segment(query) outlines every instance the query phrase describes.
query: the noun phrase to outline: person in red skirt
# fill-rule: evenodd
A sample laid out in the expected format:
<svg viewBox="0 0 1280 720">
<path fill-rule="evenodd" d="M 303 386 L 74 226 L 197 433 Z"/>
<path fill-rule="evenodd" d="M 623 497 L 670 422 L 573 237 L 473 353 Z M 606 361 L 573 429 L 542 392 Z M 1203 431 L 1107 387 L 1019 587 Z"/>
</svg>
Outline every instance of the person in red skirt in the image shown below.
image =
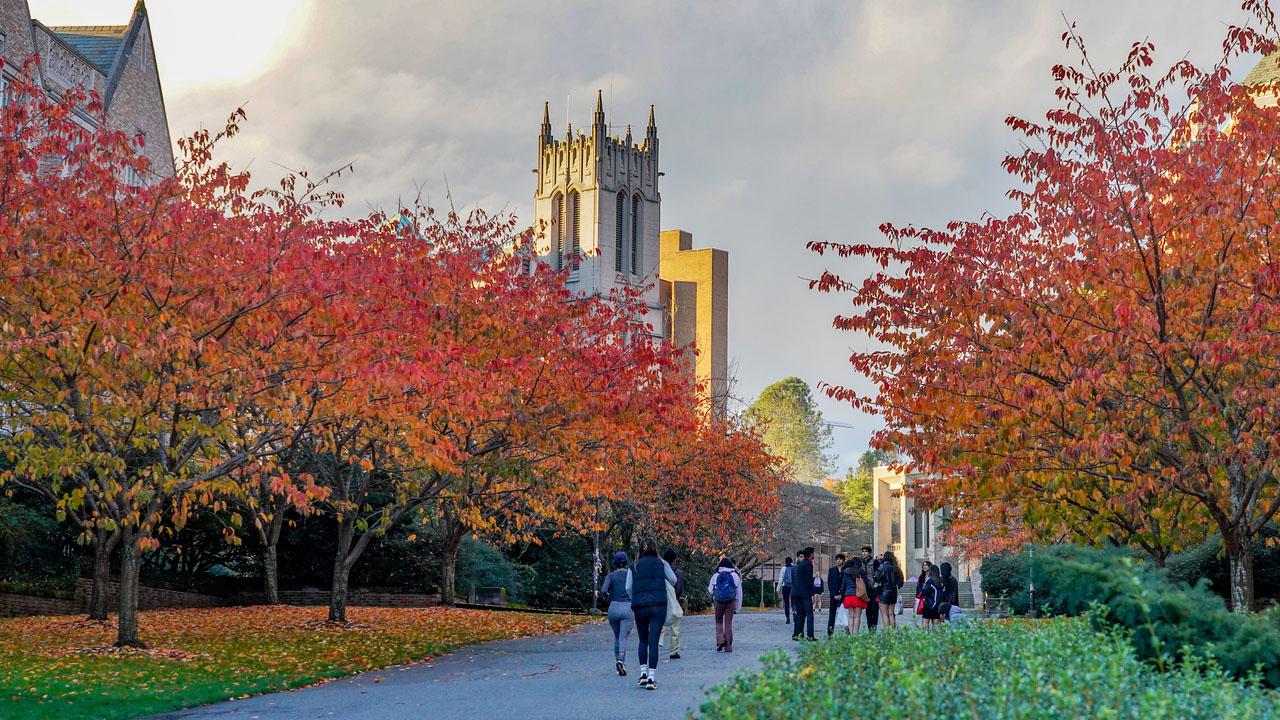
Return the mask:
<svg viewBox="0 0 1280 720">
<path fill-rule="evenodd" d="M 842 601 L 849 614 L 849 624 L 845 627 L 847 634 L 853 634 L 860 631 L 865 609 L 868 607 L 870 585 L 866 569 L 861 558 L 852 555 L 845 563 L 842 570 L 844 592 Z"/>
</svg>

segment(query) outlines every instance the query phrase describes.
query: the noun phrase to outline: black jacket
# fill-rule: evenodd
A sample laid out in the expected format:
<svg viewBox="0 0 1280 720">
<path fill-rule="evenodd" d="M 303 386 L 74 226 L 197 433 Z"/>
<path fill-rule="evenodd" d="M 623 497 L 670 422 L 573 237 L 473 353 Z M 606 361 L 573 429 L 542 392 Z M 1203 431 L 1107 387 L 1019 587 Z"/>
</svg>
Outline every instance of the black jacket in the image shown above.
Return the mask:
<svg viewBox="0 0 1280 720">
<path fill-rule="evenodd" d="M 633 609 L 656 606 L 666 606 L 667 602 L 665 566 L 664 561 L 656 556 L 649 555 L 640 557 L 632 567 L 632 588 L 631 592 Z"/>
<path fill-rule="evenodd" d="M 796 598 L 805 598 L 812 597 L 813 593 L 813 565 L 810 560 L 806 559 L 801 561 L 794 566 L 792 582 L 792 596 Z"/>
<path fill-rule="evenodd" d="M 943 596 L 942 601 L 955 606 L 959 606 L 958 581 L 954 575 L 947 575 L 942 578 L 943 582 Z"/>
<path fill-rule="evenodd" d="M 676 577 L 676 582 L 674 585 L 675 594 L 678 599 L 682 599 L 685 591 L 685 579 L 681 569 L 673 564 L 672 569 Z"/>
<path fill-rule="evenodd" d="M 843 576 L 840 566 L 834 566 L 828 570 L 827 583 L 827 589 L 830 597 L 835 598 L 844 595 L 843 582 Z"/>
</svg>

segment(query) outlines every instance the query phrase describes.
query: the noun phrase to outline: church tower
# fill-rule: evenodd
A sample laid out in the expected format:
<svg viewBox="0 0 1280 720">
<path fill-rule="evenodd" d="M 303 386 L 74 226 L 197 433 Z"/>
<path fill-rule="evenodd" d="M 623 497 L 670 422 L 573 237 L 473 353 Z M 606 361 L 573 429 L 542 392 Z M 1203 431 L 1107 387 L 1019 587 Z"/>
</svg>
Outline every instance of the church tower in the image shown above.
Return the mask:
<svg viewBox="0 0 1280 720">
<path fill-rule="evenodd" d="M 656 338 L 665 334 L 658 282 L 660 243 L 659 143 L 652 105 L 644 137 L 636 141 L 628 125 L 624 136 L 610 135 L 604 112 L 602 93 L 598 93 L 590 133 L 576 132 L 570 123 L 562 139 L 552 136 L 548 103 L 545 107 L 539 137 L 534 222 L 539 260 L 559 269 L 569 269 L 568 287 L 581 295 L 607 295 L 611 289 L 628 286 L 649 287 L 644 298 L 649 308 L 647 319 Z"/>
</svg>

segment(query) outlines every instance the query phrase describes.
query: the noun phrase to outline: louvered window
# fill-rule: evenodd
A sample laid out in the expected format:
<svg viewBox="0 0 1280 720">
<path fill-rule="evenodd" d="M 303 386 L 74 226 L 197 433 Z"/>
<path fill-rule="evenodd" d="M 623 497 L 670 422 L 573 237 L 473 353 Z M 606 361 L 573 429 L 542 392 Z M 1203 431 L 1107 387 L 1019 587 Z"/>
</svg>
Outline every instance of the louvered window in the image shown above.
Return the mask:
<svg viewBox="0 0 1280 720">
<path fill-rule="evenodd" d="M 551 251 L 554 256 L 554 266 L 558 272 L 563 269 L 564 246 L 565 208 L 564 196 L 558 194 L 553 198 L 554 224 L 552 231 L 552 244 Z"/>
<path fill-rule="evenodd" d="M 631 272 L 634 277 L 640 275 L 640 250 L 638 240 L 638 230 L 640 223 L 640 196 L 635 194 L 632 198 L 631 211 L 630 254 Z"/>
<path fill-rule="evenodd" d="M 572 269 L 577 270 L 580 264 L 581 248 L 581 236 L 580 227 L 581 223 L 580 210 L 580 196 L 578 192 L 574 191 L 569 194 L 569 215 L 567 227 L 571 237 L 570 248 L 570 265 Z"/>
<path fill-rule="evenodd" d="M 626 200 L 624 191 L 619 191 L 616 198 L 616 205 L 615 216 L 616 221 L 615 228 L 615 271 L 619 273 L 623 272 L 624 266 L 624 216 Z"/>
</svg>

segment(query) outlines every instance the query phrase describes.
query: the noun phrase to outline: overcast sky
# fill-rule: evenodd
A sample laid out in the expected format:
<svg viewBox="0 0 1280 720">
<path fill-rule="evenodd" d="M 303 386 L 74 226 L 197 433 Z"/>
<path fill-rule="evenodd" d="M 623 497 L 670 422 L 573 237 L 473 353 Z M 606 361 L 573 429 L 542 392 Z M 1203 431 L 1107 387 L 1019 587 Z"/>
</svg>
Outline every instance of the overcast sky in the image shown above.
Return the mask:
<svg viewBox="0 0 1280 720">
<path fill-rule="evenodd" d="M 544 99 L 551 102 L 553 127 L 562 133 L 566 119 L 588 128 L 596 88 L 604 89 L 609 124 L 643 126 L 652 102 L 662 143 L 662 227 L 690 230 L 696 245 L 720 247 L 730 252 L 730 358 L 737 365 L 738 393 L 749 399 L 771 382 L 786 376 L 866 387 L 847 365 L 849 351 L 866 339 L 832 330 L 831 319 L 845 304 L 807 290 L 805 279 L 819 274 L 825 262 L 803 249 L 807 240 L 873 240 L 882 221 L 935 225 L 1004 208 L 1009 181 L 998 164 L 1018 143 L 1002 122 L 1011 113 L 1040 118 L 1052 101 L 1051 66 L 1072 59 L 1060 41 L 1065 16 L 1077 22 L 1098 63 L 1114 67 L 1135 40 L 1152 39 L 1163 65 L 1186 54 L 1201 62 L 1217 56 L 1228 24 L 1241 21 L 1239 0 L 928 2 L 654 2 L 603 3 L 377 0 L 148 0 L 171 128 L 176 138 L 202 125 L 217 127 L 232 110 L 244 104 L 249 121 L 225 156 L 266 183 L 287 167 L 326 171 L 353 160 L 357 171 L 341 183 L 352 209 L 391 208 L 421 185 L 440 206 L 446 175 L 457 205 L 509 210 L 530 222 L 537 134 Z M 29 0 L 33 15 L 47 24 L 124 24 L 135 0 Z M 834 430 L 841 466 L 853 463 L 879 422 L 822 397 L 826 418 L 855 427 Z M 867 271 L 850 263 L 838 270 L 858 278 Z"/>
</svg>

